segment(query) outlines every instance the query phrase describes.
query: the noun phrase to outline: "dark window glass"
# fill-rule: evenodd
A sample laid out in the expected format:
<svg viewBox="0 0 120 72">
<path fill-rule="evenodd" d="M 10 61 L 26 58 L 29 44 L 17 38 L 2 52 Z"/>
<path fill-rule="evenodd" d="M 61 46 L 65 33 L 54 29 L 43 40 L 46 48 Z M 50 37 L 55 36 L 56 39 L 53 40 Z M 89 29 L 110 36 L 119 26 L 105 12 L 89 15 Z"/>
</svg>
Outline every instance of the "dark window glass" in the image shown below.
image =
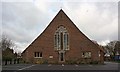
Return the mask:
<svg viewBox="0 0 120 72">
<path fill-rule="evenodd" d="M 57 35 L 55 35 L 55 48 L 57 45 Z"/>
<path fill-rule="evenodd" d="M 37 57 L 39 57 L 39 52 L 37 52 Z"/>
<path fill-rule="evenodd" d="M 34 55 L 36 57 L 42 57 L 42 52 L 35 52 Z"/>
<path fill-rule="evenodd" d="M 66 41 L 68 46 L 68 34 L 66 34 L 66 38 L 67 40 Z"/>
<path fill-rule="evenodd" d="M 61 53 L 61 61 L 63 61 L 63 53 Z"/>
<path fill-rule="evenodd" d="M 35 58 L 36 56 L 36 51 L 34 54 Z"/>
<path fill-rule="evenodd" d="M 61 40 L 61 49 L 63 49 L 63 33 L 60 34 L 61 38 L 60 36 Z"/>
<path fill-rule="evenodd" d="M 42 52 L 40 52 L 40 57 L 42 57 Z"/>
</svg>

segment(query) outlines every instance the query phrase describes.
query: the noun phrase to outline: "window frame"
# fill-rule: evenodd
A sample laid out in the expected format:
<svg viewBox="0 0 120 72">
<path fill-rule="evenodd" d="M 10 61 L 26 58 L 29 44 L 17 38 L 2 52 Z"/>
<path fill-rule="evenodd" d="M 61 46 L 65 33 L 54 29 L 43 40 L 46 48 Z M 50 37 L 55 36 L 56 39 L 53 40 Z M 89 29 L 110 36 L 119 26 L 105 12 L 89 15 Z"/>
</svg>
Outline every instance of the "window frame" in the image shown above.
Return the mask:
<svg viewBox="0 0 120 72">
<path fill-rule="evenodd" d="M 85 51 L 83 52 L 82 53 L 82 58 L 91 58 L 92 56 L 92 52 L 90 51 Z"/>
<path fill-rule="evenodd" d="M 34 52 L 34 58 L 42 58 L 43 56 L 42 52 Z"/>
<path fill-rule="evenodd" d="M 69 34 L 67 30 L 64 26 L 59 26 L 56 30 L 54 35 L 54 50 L 69 50 Z M 63 42 L 62 42 L 63 44 L 62 44 L 63 45 L 63 49 L 61 49 L 61 32 L 63 35 L 62 35 L 63 37 L 62 37 L 64 39 L 62 40 Z M 56 41 L 57 43 L 55 43 Z M 56 37 L 57 36 L 57 37 Z M 56 38 L 57 38 L 57 39 Z"/>
</svg>

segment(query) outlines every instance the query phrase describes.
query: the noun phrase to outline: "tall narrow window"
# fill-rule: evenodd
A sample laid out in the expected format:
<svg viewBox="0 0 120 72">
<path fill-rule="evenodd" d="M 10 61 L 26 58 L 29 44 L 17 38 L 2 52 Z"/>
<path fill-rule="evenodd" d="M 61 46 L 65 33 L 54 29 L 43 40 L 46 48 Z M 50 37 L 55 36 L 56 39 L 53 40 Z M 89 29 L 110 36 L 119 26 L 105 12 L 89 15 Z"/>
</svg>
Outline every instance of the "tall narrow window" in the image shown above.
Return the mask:
<svg viewBox="0 0 120 72">
<path fill-rule="evenodd" d="M 67 29 L 63 26 L 62 26 L 58 27 L 58 28 L 55 33 L 54 40 L 55 40 L 54 43 L 55 41 L 54 45 L 55 43 L 54 47 L 55 45 L 55 50 L 69 50 L 69 41 L 68 43 L 69 40 L 68 33 Z"/>
<path fill-rule="evenodd" d="M 34 56 L 35 57 L 37 57 L 37 53 L 35 51 Z"/>
<path fill-rule="evenodd" d="M 61 44 L 61 48 L 63 51 L 63 33 L 60 33 L 60 37 L 61 41 L 60 46 Z"/>
<path fill-rule="evenodd" d="M 64 35 L 64 46 L 65 50 L 68 50 L 68 34 L 66 32 Z"/>
<path fill-rule="evenodd" d="M 60 36 L 58 32 L 58 46 L 57 47 L 59 51 L 60 48 Z"/>
<path fill-rule="evenodd" d="M 68 47 L 68 34 L 66 34 L 66 39 L 67 45 Z"/>
<path fill-rule="evenodd" d="M 66 48 L 66 34 L 64 34 L 64 48 Z"/>
<path fill-rule="evenodd" d="M 54 44 L 55 42 L 55 47 L 57 47 L 57 35 L 55 35 L 55 41 Z"/>
<path fill-rule="evenodd" d="M 65 54 L 61 53 L 61 57 L 60 60 L 63 61 L 64 59 L 64 55 Z"/>
</svg>

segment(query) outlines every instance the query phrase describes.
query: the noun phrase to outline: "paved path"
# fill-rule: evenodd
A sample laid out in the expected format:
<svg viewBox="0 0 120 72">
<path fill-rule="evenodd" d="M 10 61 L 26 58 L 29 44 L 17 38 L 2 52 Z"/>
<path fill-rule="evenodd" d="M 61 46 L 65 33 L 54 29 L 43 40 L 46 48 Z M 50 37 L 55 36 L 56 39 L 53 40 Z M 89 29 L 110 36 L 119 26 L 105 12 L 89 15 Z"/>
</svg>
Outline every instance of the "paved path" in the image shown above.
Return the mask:
<svg viewBox="0 0 120 72">
<path fill-rule="evenodd" d="M 118 68 L 120 65 L 118 65 L 118 63 L 109 62 L 105 62 L 105 65 L 75 65 L 77 64 L 71 65 L 63 65 L 65 64 L 59 65 L 45 64 L 42 65 L 38 64 L 20 64 L 10 65 L 6 65 L 2 67 L 3 71 L 4 72 L 6 70 L 15 70 L 13 71 L 18 72 L 16 71 L 20 72 L 24 70 L 30 71 L 31 70 L 118 70 Z"/>
</svg>

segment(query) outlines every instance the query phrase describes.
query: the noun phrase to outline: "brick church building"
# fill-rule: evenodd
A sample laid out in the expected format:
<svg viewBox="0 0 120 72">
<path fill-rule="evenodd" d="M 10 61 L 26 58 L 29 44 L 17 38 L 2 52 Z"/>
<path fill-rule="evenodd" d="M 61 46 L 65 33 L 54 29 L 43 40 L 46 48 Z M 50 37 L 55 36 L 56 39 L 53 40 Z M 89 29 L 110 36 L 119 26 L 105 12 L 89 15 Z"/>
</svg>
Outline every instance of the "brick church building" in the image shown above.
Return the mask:
<svg viewBox="0 0 120 72">
<path fill-rule="evenodd" d="M 58 12 L 58 13 L 50 23 L 47 27 L 32 43 L 24 50 L 22 54 L 23 58 L 24 61 L 30 63 L 53 63 L 57 64 L 62 63 L 66 64 L 73 63 L 90 63 L 94 62 L 103 63 L 104 61 L 104 53 L 102 48 L 96 43 L 95 43 L 92 41 L 79 30 L 76 26 L 64 12 L 62 9 Z"/>
</svg>

